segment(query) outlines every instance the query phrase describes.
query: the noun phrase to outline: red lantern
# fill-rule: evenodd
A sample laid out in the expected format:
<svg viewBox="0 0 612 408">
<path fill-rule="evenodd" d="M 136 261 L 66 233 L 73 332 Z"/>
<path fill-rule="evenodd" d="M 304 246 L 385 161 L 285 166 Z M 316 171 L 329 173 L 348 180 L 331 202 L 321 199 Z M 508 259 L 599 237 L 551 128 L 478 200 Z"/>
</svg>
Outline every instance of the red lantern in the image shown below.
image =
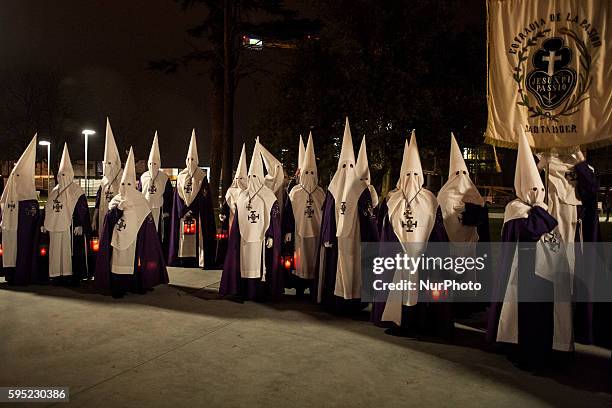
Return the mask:
<svg viewBox="0 0 612 408">
<path fill-rule="evenodd" d="M 41 257 L 45 257 L 47 256 L 47 252 L 48 250 L 46 245 L 41 245 L 39 249 L 39 252 Z"/>
<path fill-rule="evenodd" d="M 97 253 L 99 250 L 99 238 L 97 237 L 92 237 L 90 241 L 90 249 L 93 253 Z"/>
<path fill-rule="evenodd" d="M 196 231 L 196 223 L 194 219 L 190 218 L 184 220 L 184 230 L 183 228 L 184 235 L 195 235 Z"/>
<path fill-rule="evenodd" d="M 0 244 L 0 257 L 4 256 L 3 255 L 3 251 L 2 244 Z"/>
<path fill-rule="evenodd" d="M 227 233 L 220 232 L 222 233 L 217 233 L 216 235 L 216 239 L 219 240 L 227 239 L 228 237 Z"/>
<path fill-rule="evenodd" d="M 293 266 L 293 257 L 291 256 L 285 256 L 281 258 L 281 260 L 283 267 L 287 270 L 291 270 Z"/>
</svg>

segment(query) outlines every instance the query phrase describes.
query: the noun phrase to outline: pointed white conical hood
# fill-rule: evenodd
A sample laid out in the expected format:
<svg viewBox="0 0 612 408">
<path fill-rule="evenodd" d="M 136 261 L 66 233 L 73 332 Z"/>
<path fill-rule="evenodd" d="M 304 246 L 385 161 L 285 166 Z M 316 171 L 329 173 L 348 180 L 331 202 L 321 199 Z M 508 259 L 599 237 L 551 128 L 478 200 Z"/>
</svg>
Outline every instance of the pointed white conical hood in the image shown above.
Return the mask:
<svg viewBox="0 0 612 408">
<path fill-rule="evenodd" d="M 438 195 L 439 201 L 444 211 L 445 206 L 454 204 L 445 203 L 445 201 L 459 201 L 453 205 L 458 206 L 462 203 L 470 203 L 480 205 L 484 205 L 484 200 L 471 180 L 468 170 L 459 146 L 453 133 L 451 133 L 451 143 L 449 165 L 449 173 L 448 180 L 441 189 Z"/>
<path fill-rule="evenodd" d="M 130 149 L 121 180 L 120 194 L 123 194 L 127 189 L 131 187 L 136 188 L 136 179 L 135 162 L 133 150 L 131 146 Z"/>
<path fill-rule="evenodd" d="M 363 181 L 368 184 L 370 184 L 370 174 L 369 165 L 366 146 L 365 134 L 362 139 L 356 162 L 356 169 L 358 177 Z"/>
<path fill-rule="evenodd" d="M 193 175 L 197 168 L 199 163 L 199 159 L 198 155 L 197 144 L 195 129 L 193 129 L 191 137 L 188 151 L 186 159 L 186 166 L 188 170 L 189 174 Z"/>
<path fill-rule="evenodd" d="M 156 130 L 153 141 L 148 160 L 148 169 L 150 173 L 151 179 L 155 179 L 161 167 L 161 158 L 158 139 L 158 135 Z"/>
<path fill-rule="evenodd" d="M 246 189 L 247 185 L 248 177 L 247 163 L 246 152 L 246 146 L 243 142 L 241 153 L 236 170 L 233 182 L 231 187 L 238 188 L 242 190 Z"/>
<path fill-rule="evenodd" d="M 57 179 L 60 190 L 61 190 L 72 184 L 74 177 L 74 173 L 69 153 L 67 144 L 65 142 L 63 152 L 58 170 Z"/>
<path fill-rule="evenodd" d="M 449 173 L 448 177 L 450 180 L 453 176 L 459 174 L 456 172 L 467 174 L 468 170 L 466 165 L 460 148 L 453 133 L 451 131 L 451 143 L 449 165 Z"/>
<path fill-rule="evenodd" d="M 259 140 L 256 140 L 252 156 L 249 167 L 248 174 L 248 181 L 247 186 L 250 196 L 254 195 L 264 184 L 264 176 L 263 159 L 262 159 Z"/>
<path fill-rule="evenodd" d="M 11 172 L 0 201 L 3 204 L 7 203 L 11 204 L 15 204 L 20 201 L 27 200 L 37 199 L 35 184 L 35 168 L 37 139 L 37 135 L 35 135 L 15 165 Z"/>
<path fill-rule="evenodd" d="M 346 181 L 346 174 L 350 169 L 351 177 L 358 178 L 355 171 L 355 158 L 350 127 L 348 117 L 346 119 L 341 149 L 336 172 L 333 177 L 328 188 L 330 192 L 337 200 L 341 197 Z"/>
<path fill-rule="evenodd" d="M 410 142 L 408 146 L 404 151 L 404 156 L 402 161 L 401 172 L 397 185 L 398 188 L 404 192 L 404 194 L 411 197 L 420 190 L 424 183 L 424 178 L 418 148 L 418 146 L 414 130 L 413 129 L 411 136 Z"/>
<path fill-rule="evenodd" d="M 306 191 L 311 192 L 315 190 L 318 185 L 318 175 L 312 135 L 310 132 L 301 167 L 299 183 Z"/>
<path fill-rule="evenodd" d="M 120 156 L 111 127 L 109 119 L 107 117 L 106 126 L 105 147 L 103 169 L 103 176 L 110 184 L 117 176 L 121 169 L 121 161 Z"/>
<path fill-rule="evenodd" d="M 260 153 L 262 157 L 267 173 L 265 177 L 265 185 L 269 188 L 276 194 L 280 192 L 283 185 L 284 179 L 284 170 L 281 162 L 273 155 L 259 142 L 259 138 L 257 138 L 257 142 L 259 146 Z"/>
<path fill-rule="evenodd" d="M 305 148 L 303 140 L 302 135 L 300 135 L 299 140 L 298 152 L 298 156 L 297 169 L 301 169 L 304 158 L 305 152 Z"/>
<path fill-rule="evenodd" d="M 519 135 L 518 151 L 517 156 L 514 184 L 517 197 L 527 204 L 532 206 L 536 204 L 545 208 L 544 200 L 545 196 L 545 189 L 536 164 L 525 133 L 522 131 Z"/>
</svg>

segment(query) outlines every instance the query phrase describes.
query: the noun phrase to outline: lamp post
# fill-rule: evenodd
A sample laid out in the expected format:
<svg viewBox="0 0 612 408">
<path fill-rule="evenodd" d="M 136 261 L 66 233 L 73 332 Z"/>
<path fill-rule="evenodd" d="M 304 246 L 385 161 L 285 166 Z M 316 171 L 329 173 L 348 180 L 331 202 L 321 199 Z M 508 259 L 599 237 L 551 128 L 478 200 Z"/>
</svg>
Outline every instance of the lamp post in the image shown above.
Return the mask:
<svg viewBox="0 0 612 408">
<path fill-rule="evenodd" d="M 48 158 L 47 167 L 47 195 L 49 195 L 50 191 L 50 161 L 51 157 L 50 152 L 50 147 L 51 143 L 48 141 L 41 141 L 40 140 L 39 145 L 48 147 L 47 148 L 47 160 Z"/>
<path fill-rule="evenodd" d="M 96 132 L 92 130 L 85 129 L 85 130 L 81 131 L 85 138 L 85 166 L 84 170 L 85 184 L 85 190 L 86 198 L 88 195 L 88 163 L 88 136 L 90 135 L 94 135 Z"/>
</svg>

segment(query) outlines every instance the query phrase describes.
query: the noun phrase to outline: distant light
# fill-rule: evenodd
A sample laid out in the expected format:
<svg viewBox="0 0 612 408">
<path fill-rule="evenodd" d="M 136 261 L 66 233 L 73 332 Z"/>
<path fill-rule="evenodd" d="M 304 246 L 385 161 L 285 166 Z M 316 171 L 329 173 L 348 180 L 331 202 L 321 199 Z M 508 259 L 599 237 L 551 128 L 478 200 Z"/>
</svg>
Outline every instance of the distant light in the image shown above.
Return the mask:
<svg viewBox="0 0 612 408">
<path fill-rule="evenodd" d="M 51 143 L 48 141 L 39 141 L 39 145 L 44 146 L 49 146 Z"/>
<path fill-rule="evenodd" d="M 86 129 L 82 131 L 82 134 L 87 136 L 88 135 L 92 135 L 96 133 L 95 131 Z"/>
</svg>

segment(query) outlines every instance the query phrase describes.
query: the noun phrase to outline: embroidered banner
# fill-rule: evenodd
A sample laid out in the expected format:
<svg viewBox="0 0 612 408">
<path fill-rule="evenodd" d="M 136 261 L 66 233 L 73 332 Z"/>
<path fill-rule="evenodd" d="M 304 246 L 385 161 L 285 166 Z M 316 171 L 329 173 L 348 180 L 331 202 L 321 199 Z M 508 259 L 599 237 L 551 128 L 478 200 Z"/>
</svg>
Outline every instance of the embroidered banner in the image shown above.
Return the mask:
<svg viewBox="0 0 612 408">
<path fill-rule="evenodd" d="M 538 150 L 566 150 L 576 146 L 590 148 L 612 143 L 612 54 L 609 24 L 612 20 L 610 0 L 488 0 L 488 120 L 485 141 L 493 145 L 516 148 L 521 129 L 527 133 Z"/>
</svg>

